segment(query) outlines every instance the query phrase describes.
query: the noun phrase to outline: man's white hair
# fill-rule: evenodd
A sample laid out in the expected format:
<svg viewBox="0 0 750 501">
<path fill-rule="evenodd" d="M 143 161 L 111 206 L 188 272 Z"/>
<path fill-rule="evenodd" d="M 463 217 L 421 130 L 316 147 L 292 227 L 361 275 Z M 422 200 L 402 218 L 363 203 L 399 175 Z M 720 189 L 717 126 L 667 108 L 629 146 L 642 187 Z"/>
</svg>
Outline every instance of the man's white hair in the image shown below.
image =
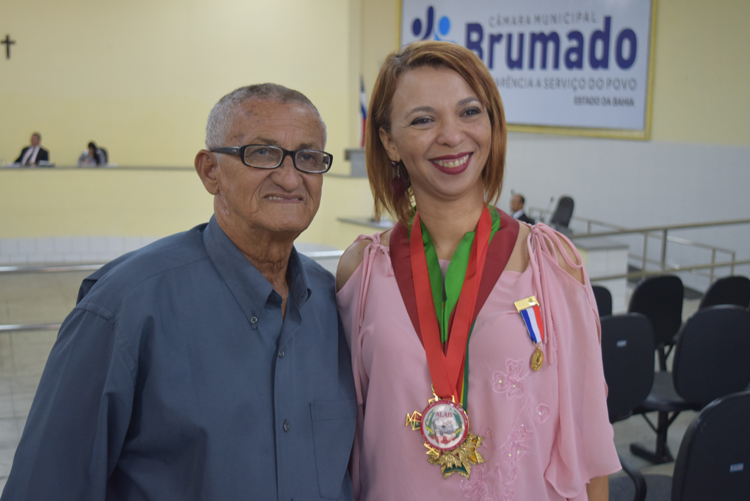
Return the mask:
<svg viewBox="0 0 750 501">
<path fill-rule="evenodd" d="M 206 148 L 208 149 L 225 146 L 230 146 L 225 143 L 241 105 L 246 101 L 255 99 L 260 100 L 276 101 L 282 103 L 297 103 L 308 107 L 314 111 L 320 120 L 324 134 L 324 145 L 327 138 L 326 127 L 318 110 L 304 94 L 277 84 L 265 83 L 241 87 L 222 97 L 216 104 L 209 113 L 206 130 Z"/>
</svg>

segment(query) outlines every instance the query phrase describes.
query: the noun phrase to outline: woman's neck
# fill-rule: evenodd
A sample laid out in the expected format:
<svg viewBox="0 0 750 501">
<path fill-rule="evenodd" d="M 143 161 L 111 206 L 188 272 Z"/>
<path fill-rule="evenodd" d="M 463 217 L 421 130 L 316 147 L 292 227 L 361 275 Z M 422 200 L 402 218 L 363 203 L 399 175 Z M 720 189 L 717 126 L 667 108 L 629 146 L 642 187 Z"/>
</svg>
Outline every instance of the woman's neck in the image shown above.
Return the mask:
<svg viewBox="0 0 750 501">
<path fill-rule="evenodd" d="M 466 233 L 474 231 L 478 221 L 485 206 L 483 189 L 478 196 L 461 198 L 450 202 L 434 200 L 430 197 L 417 198 L 417 204 L 419 215 L 429 234 L 439 259 L 451 260 L 456 249 Z"/>
</svg>

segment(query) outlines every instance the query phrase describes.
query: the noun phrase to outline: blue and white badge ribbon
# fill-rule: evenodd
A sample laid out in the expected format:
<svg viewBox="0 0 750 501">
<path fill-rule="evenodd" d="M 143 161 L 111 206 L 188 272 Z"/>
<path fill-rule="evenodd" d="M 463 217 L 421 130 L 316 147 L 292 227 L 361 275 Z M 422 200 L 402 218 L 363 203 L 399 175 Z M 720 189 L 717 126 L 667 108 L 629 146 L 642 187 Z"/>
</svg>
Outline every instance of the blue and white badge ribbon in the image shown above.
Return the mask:
<svg viewBox="0 0 750 501">
<path fill-rule="evenodd" d="M 544 329 L 541 312 L 540 305 L 534 296 L 517 301 L 514 303 L 526 326 L 529 336 L 534 344 L 538 344 L 544 342 Z"/>
</svg>

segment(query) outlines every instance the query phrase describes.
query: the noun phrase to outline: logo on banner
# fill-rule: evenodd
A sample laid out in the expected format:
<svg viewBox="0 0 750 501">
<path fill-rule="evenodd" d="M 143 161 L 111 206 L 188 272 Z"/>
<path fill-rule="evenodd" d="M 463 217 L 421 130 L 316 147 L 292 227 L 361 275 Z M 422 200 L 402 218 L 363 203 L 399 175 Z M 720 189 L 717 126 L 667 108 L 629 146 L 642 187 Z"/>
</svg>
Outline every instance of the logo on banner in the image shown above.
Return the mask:
<svg viewBox="0 0 750 501">
<path fill-rule="evenodd" d="M 446 16 L 442 16 L 435 25 L 435 10 L 433 6 L 429 6 L 427 9 L 425 23 L 419 18 L 415 18 L 412 23 L 412 32 L 413 36 L 420 40 L 432 39 L 438 41 L 444 41 L 455 42 L 446 38 L 451 29 L 451 20 Z"/>
</svg>

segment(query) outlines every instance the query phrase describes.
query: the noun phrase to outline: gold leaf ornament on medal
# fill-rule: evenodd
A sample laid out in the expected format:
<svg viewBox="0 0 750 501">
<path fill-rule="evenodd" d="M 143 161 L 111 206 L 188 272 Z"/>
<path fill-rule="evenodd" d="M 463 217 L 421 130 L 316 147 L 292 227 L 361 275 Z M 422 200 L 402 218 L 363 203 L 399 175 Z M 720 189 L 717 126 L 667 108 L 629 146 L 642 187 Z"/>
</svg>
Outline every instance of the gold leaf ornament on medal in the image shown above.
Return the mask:
<svg viewBox="0 0 750 501">
<path fill-rule="evenodd" d="M 476 449 L 481 445 L 483 438 L 468 432 L 466 439 L 455 449 L 451 451 L 441 451 L 431 447 L 426 443 L 424 444 L 427 449 L 428 459 L 429 464 L 439 465 L 444 479 L 450 478 L 455 472 L 469 480 L 472 466 L 485 462 L 482 456 Z"/>
</svg>

